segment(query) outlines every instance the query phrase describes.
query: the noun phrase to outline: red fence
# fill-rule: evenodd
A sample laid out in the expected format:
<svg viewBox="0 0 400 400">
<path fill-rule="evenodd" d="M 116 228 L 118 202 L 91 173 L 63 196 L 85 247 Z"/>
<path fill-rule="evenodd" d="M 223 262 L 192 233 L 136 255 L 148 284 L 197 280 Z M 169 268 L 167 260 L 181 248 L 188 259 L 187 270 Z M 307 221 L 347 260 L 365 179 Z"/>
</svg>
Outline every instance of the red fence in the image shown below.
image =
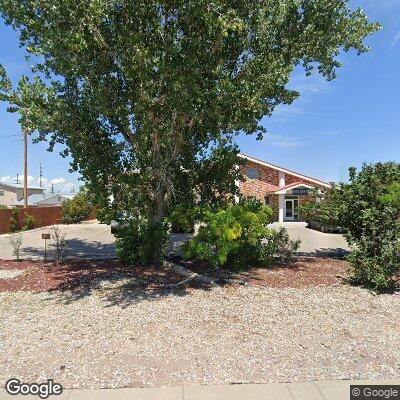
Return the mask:
<svg viewBox="0 0 400 400">
<path fill-rule="evenodd" d="M 18 217 L 18 221 L 19 227 L 22 227 L 25 214 L 29 214 L 32 215 L 37 223 L 37 227 L 47 226 L 59 223 L 61 216 L 61 206 L 54 206 L 52 207 L 34 207 L 26 209 L 19 209 Z M 12 209 L 7 209 L 5 210 L 0 210 L 0 234 L 8 233 L 11 231 L 10 226 L 10 220 L 12 213 Z"/>
</svg>

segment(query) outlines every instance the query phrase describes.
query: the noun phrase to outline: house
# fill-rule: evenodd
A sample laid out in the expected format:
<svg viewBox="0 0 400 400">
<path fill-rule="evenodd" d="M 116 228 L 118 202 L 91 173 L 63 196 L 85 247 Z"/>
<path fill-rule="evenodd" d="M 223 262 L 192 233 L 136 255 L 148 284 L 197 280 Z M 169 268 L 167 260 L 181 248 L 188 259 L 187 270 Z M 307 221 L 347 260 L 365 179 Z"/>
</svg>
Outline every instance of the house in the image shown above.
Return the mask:
<svg viewBox="0 0 400 400">
<path fill-rule="evenodd" d="M 33 194 L 28 197 L 28 207 L 46 207 L 61 206 L 65 202 L 69 200 L 73 199 L 74 195 L 72 194 L 46 194 Z M 14 206 L 19 207 L 24 207 L 24 200 L 22 199 L 14 204 Z"/>
<path fill-rule="evenodd" d="M 314 189 L 318 189 L 322 192 L 332 186 L 329 183 L 310 177 L 244 154 L 239 154 L 240 158 L 245 160 L 247 163 L 239 168 L 244 178 L 244 182 L 238 182 L 240 193 L 247 197 L 251 197 L 256 198 L 272 207 L 274 220 L 278 222 L 293 221 L 298 221 L 302 219 L 297 210 L 298 205 L 305 201 L 317 201 L 317 199 L 312 197 L 310 192 Z"/>
<path fill-rule="evenodd" d="M 23 185 L 19 184 L 12 184 L 0 182 L 0 205 L 5 206 L 9 208 L 13 207 L 16 203 L 22 200 L 23 202 L 24 194 L 24 189 Z M 43 195 L 44 191 L 44 188 L 33 186 L 28 186 L 28 196 L 33 195 Z"/>
</svg>

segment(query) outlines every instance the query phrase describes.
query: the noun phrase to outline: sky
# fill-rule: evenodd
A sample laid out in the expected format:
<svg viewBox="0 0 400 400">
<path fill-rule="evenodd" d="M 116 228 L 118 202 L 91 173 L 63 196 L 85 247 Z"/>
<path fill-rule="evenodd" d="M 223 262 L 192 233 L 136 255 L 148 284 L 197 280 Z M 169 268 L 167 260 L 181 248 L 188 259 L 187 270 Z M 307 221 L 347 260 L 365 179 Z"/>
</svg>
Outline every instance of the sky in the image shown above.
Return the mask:
<svg viewBox="0 0 400 400">
<path fill-rule="evenodd" d="M 337 72 L 337 79 L 328 82 L 316 74 L 308 78 L 300 69 L 293 72 L 290 86 L 300 92 L 300 97 L 291 105 L 277 108 L 273 116 L 261 120 L 268 132 L 262 141 L 257 141 L 254 137 L 242 135 L 237 140 L 242 152 L 289 169 L 326 181 L 347 181 L 349 166 L 360 168 L 363 162 L 393 161 L 400 162 L 400 0 L 350 0 L 350 6 L 363 8 L 370 20 L 381 22 L 382 29 L 367 39 L 367 43 L 371 48 L 371 52 L 358 56 L 353 52 L 341 54 L 340 59 L 343 65 Z M 29 144 L 29 179 L 31 184 L 38 184 L 40 162 L 43 169 L 44 184 L 49 188 L 53 183 L 55 191 L 68 192 L 82 184 L 77 173 L 69 173 L 69 160 L 61 157 L 57 151 L 47 152 L 45 143 Z M 7 113 L 5 104 L 0 104 L 0 181 L 13 182 L 17 173 L 22 177 L 23 169 L 23 144 L 16 115 Z M 25 59 L 25 51 L 19 48 L 17 34 L 0 19 L 0 60 L 15 84 L 22 74 L 29 74 L 29 63 Z"/>
</svg>

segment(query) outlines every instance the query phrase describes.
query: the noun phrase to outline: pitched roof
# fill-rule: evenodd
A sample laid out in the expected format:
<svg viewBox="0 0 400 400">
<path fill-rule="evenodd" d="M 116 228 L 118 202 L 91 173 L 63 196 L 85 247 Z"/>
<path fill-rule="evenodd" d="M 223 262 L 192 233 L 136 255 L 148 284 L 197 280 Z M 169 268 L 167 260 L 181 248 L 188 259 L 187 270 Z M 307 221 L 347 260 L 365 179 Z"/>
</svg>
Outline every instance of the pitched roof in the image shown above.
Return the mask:
<svg viewBox="0 0 400 400">
<path fill-rule="evenodd" d="M 13 184 L 4 182 L 0 182 L 0 185 L 2 185 L 17 189 L 23 189 L 24 187 L 24 185 L 22 184 Z M 42 187 L 31 185 L 28 184 L 28 189 L 36 189 L 44 191 L 44 188 Z"/>
<path fill-rule="evenodd" d="M 270 163 L 264 161 L 245 154 L 241 153 L 237 157 L 243 158 L 258 164 L 261 165 L 266 166 L 279 171 L 301 178 L 325 187 L 330 188 L 331 184 L 302 174 Z"/>
<path fill-rule="evenodd" d="M 287 190 L 293 189 L 297 187 L 301 187 L 314 188 L 310 185 L 306 184 L 303 182 L 294 182 L 294 183 L 286 185 L 282 187 L 277 187 L 276 189 L 269 191 L 269 193 L 282 194 L 286 193 Z"/>
<path fill-rule="evenodd" d="M 43 194 L 32 194 L 28 196 L 28 205 L 35 205 L 45 200 L 51 199 L 55 197 L 62 197 L 69 200 L 73 198 L 74 196 L 75 195 L 67 194 L 69 195 L 61 194 L 47 194 L 49 195 Z M 24 204 L 24 199 L 21 200 L 16 202 L 15 205 L 18 206 L 23 206 Z"/>
</svg>

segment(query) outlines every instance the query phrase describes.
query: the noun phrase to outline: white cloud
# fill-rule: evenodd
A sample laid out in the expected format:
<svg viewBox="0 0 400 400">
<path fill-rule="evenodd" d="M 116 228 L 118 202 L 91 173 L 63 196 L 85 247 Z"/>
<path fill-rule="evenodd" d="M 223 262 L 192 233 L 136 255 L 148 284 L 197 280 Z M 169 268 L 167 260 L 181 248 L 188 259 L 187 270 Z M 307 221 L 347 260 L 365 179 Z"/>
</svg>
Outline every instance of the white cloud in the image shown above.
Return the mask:
<svg viewBox="0 0 400 400">
<path fill-rule="evenodd" d="M 49 181 L 49 183 L 53 185 L 57 185 L 66 183 L 66 182 L 65 178 L 60 177 L 58 178 L 54 178 Z"/>
<path fill-rule="evenodd" d="M 17 176 L 13 177 L 9 176 L 2 176 L 4 177 L 0 177 L 0 182 L 15 184 L 17 180 Z M 34 177 L 29 175 L 28 174 L 27 180 L 28 178 L 28 183 L 32 183 L 34 181 Z M 18 176 L 18 180 L 21 184 L 23 181 L 23 174 L 19 174 Z"/>
<path fill-rule="evenodd" d="M 0 182 L 6 183 L 10 183 L 13 182 L 13 178 L 9 176 L 2 176 L 4 177 L 0 177 Z"/>
<path fill-rule="evenodd" d="M 296 137 L 277 134 L 267 134 L 266 139 L 266 140 L 270 145 L 281 148 L 295 148 L 300 147 L 304 145 L 305 144 Z"/>
</svg>

